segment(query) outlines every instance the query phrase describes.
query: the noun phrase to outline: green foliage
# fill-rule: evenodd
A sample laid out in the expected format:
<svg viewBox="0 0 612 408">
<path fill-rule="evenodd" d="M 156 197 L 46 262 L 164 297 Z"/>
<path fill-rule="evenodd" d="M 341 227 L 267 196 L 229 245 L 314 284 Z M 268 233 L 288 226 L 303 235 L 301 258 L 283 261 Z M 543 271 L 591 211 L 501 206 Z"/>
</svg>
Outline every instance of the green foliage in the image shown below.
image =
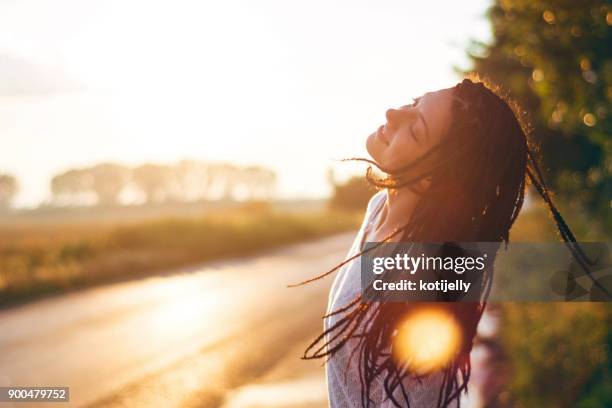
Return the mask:
<svg viewBox="0 0 612 408">
<path fill-rule="evenodd" d="M 500 313 L 500 323 L 497 338 L 504 352 L 503 361 L 497 365 L 496 375 L 505 378 L 502 392 L 497 398 L 498 407 L 599 407 L 610 406 L 612 395 L 612 330 L 612 303 L 548 303 L 506 302 L 493 305 Z M 511 237 L 514 242 L 548 242 L 560 240 L 548 211 L 542 202 L 537 201 L 523 211 L 512 228 Z M 602 232 L 587 228 L 592 222 L 588 215 L 564 211 L 567 220 L 580 237 L 593 241 L 603 241 L 610 238 Z"/>
<path fill-rule="evenodd" d="M 563 407 L 576 406 L 576 402 L 583 401 L 588 406 L 591 399 L 591 406 L 604 406 L 601 399 L 607 392 L 609 397 L 610 388 L 601 380 L 610 379 L 609 329 L 612 307 L 606 303 L 583 303 L 531 304 L 509 303 L 504 305 L 502 315 L 504 323 L 501 327 L 500 337 L 510 360 L 512 373 L 503 400 L 511 406 L 524 407 L 548 406 Z M 601 394 L 595 397 L 594 392 Z"/>
<path fill-rule="evenodd" d="M 612 129 L 612 55 L 609 48 L 612 43 L 612 8 L 607 1 L 595 0 L 578 1 L 564 0 L 556 1 L 496 0 L 488 13 L 494 37 L 491 44 L 474 44 L 471 53 L 474 71 L 489 78 L 507 90 L 531 116 L 534 138 L 540 145 L 547 180 L 555 190 L 567 197 L 571 205 L 581 205 L 602 218 L 608 228 L 612 227 Z"/>
</svg>

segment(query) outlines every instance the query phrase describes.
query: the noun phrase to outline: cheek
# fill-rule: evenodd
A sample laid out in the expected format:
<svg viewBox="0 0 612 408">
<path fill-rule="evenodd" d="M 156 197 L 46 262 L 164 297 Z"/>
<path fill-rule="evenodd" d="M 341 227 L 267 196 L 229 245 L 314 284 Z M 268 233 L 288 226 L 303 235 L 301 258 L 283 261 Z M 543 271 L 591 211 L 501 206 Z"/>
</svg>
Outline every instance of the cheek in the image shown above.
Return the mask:
<svg viewBox="0 0 612 408">
<path fill-rule="evenodd" d="M 389 150 L 388 157 L 390 167 L 395 168 L 402 167 L 416 159 L 419 155 L 419 148 L 414 140 L 409 136 L 404 135 L 394 138 L 388 149 Z"/>
</svg>

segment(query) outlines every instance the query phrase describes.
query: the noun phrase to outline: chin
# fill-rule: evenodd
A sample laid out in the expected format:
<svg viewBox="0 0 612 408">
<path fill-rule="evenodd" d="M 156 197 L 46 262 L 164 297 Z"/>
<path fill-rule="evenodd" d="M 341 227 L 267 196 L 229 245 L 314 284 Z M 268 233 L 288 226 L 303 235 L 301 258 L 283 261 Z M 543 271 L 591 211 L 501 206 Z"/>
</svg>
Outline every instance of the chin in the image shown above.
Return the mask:
<svg viewBox="0 0 612 408">
<path fill-rule="evenodd" d="M 374 133 L 367 138 L 366 143 L 366 149 L 368 153 L 372 158 L 375 161 L 377 161 L 377 150 L 379 150 L 377 145 L 376 134 Z"/>
</svg>

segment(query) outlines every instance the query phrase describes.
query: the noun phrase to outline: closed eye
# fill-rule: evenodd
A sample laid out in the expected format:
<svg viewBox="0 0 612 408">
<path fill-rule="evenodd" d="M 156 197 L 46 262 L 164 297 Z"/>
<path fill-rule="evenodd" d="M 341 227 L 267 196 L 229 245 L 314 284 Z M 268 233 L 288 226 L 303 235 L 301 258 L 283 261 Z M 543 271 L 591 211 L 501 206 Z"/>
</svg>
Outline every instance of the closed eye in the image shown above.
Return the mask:
<svg viewBox="0 0 612 408">
<path fill-rule="evenodd" d="M 417 142 L 418 142 L 414 129 L 416 122 L 416 121 L 411 125 L 410 129 L 411 135 L 413 139 Z M 412 107 L 416 107 L 418 105 L 420 98 L 421 97 L 416 97 L 418 98 L 413 98 L 413 101 L 410 106 Z"/>
<path fill-rule="evenodd" d="M 416 136 L 416 134 L 414 130 L 414 123 L 413 123 L 410 128 L 410 132 L 411 136 L 415 141 L 416 142 L 418 142 L 418 140 Z"/>
</svg>

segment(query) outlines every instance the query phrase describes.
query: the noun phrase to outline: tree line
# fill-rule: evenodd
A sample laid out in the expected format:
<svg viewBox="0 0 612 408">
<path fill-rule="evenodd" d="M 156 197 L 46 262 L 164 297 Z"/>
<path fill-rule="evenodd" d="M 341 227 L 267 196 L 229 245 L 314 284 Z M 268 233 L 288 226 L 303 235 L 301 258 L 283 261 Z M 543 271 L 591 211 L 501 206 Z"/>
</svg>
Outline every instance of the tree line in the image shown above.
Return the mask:
<svg viewBox="0 0 612 408">
<path fill-rule="evenodd" d="M 101 163 L 90 167 L 71 169 L 53 177 L 51 181 L 51 190 L 54 203 L 59 205 L 78 204 L 94 197 L 97 205 L 117 205 L 126 197 L 136 197 L 148 204 L 155 203 L 218 199 L 248 199 L 253 200 L 268 199 L 273 195 L 276 182 L 276 172 L 262 166 L 249 166 L 243 167 L 225 163 L 213 163 L 191 160 L 184 160 L 172 165 L 149 163 L 134 167 L 130 167 L 114 163 Z"/>
<path fill-rule="evenodd" d="M 192 160 L 184 160 L 174 164 L 147 163 L 137 166 L 127 166 L 115 163 L 102 163 L 87 167 L 70 169 L 53 176 L 50 183 L 53 204 L 58 206 L 91 204 L 102 206 L 118 205 L 127 202 L 142 202 L 146 204 L 220 199 L 227 200 L 243 199 L 248 200 L 266 200 L 273 196 L 276 185 L 276 175 L 273 170 L 260 166 L 239 166 L 227 163 L 214 163 Z M 9 207 L 18 191 L 18 183 L 16 178 L 9 174 L 0 174 L 0 206 L 5 209 Z"/>
</svg>

